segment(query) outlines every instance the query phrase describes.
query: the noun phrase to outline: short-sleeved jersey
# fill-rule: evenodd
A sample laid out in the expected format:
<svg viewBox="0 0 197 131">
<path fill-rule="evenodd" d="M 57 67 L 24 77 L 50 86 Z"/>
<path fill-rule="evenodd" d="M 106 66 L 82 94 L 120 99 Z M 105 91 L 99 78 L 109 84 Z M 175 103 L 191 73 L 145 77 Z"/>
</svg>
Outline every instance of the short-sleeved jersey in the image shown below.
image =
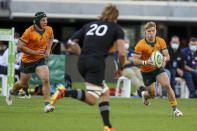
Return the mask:
<svg viewBox="0 0 197 131">
<path fill-rule="evenodd" d="M 22 41 L 25 43 L 26 43 L 26 47 L 27 47 L 33 50 L 38 50 L 42 49 L 45 50 L 48 42 L 49 42 L 49 40 L 53 34 L 53 31 L 51 27 L 50 26 L 46 26 L 44 31 L 42 32 L 38 31 L 36 27 L 34 26 L 36 25 L 33 25 L 31 26 L 25 31 L 20 39 Z M 34 55 L 26 53 L 24 53 L 22 57 L 22 61 L 25 63 L 35 62 L 36 61 L 44 57 L 43 55 Z"/>
<path fill-rule="evenodd" d="M 85 25 L 77 32 L 70 38 L 71 40 L 76 39 L 78 39 L 83 42 L 83 45 L 81 55 L 80 57 L 82 58 L 83 57 L 98 56 L 102 58 L 105 58 L 108 54 L 108 52 L 110 48 L 116 40 L 120 39 L 124 39 L 124 33 L 123 31 L 118 24 L 111 22 L 102 21 L 98 20 L 87 24 Z"/>
<path fill-rule="evenodd" d="M 165 49 L 167 49 L 165 40 L 161 38 L 157 37 L 156 38 L 156 39 L 154 43 L 150 43 L 145 39 L 140 40 L 135 47 L 135 53 L 137 54 L 141 54 L 141 58 L 139 59 L 144 60 L 148 60 L 150 57 L 153 51 L 160 51 L 160 52 Z M 154 66 L 148 65 L 141 65 L 140 68 L 142 72 L 150 72 L 155 70 L 156 68 Z"/>
<path fill-rule="evenodd" d="M 187 65 L 193 69 L 196 69 L 197 63 L 197 51 L 195 52 L 193 56 L 192 56 L 189 48 L 184 48 L 182 51 L 182 52 L 184 56 L 184 61 L 186 62 L 186 66 Z"/>
</svg>

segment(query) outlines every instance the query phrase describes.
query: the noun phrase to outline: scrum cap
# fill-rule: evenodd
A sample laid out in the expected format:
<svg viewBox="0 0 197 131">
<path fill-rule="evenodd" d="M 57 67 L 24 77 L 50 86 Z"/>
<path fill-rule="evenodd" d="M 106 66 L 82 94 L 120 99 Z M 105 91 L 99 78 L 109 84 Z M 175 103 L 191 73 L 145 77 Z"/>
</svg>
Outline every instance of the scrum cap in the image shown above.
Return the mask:
<svg viewBox="0 0 197 131">
<path fill-rule="evenodd" d="M 41 28 L 40 21 L 42 18 L 47 17 L 45 13 L 43 12 L 37 12 L 34 17 L 33 23 L 35 24 L 40 28 Z"/>
</svg>

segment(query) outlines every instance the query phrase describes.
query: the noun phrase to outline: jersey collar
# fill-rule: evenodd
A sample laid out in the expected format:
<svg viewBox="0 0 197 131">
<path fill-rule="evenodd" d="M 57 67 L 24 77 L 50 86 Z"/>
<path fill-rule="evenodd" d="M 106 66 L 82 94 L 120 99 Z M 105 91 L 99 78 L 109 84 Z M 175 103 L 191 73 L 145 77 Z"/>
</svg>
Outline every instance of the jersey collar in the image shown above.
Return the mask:
<svg viewBox="0 0 197 131">
<path fill-rule="evenodd" d="M 34 26 L 33 26 L 36 32 L 37 32 L 41 35 L 43 35 L 45 31 L 45 28 L 43 31 L 39 31 L 36 27 L 34 23 Z"/>
<path fill-rule="evenodd" d="M 152 47 L 154 47 L 154 46 L 156 43 L 156 38 L 155 41 L 152 43 L 148 42 L 145 37 L 145 42 Z"/>
</svg>

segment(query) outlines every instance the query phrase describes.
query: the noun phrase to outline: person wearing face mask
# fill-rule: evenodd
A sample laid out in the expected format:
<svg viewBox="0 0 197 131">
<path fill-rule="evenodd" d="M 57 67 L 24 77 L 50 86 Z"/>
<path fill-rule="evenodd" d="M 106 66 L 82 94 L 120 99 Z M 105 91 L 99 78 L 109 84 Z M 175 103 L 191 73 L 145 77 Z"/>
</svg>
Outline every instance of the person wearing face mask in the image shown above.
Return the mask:
<svg viewBox="0 0 197 131">
<path fill-rule="evenodd" d="M 123 68 L 122 75 L 130 79 L 134 85 L 135 86 L 138 88 L 143 87 L 144 87 L 143 79 L 140 71 L 139 67 L 135 65 L 131 62 L 126 61 L 125 63 L 126 63 Z M 134 54 L 134 50 L 133 50 L 129 48 L 130 42 L 130 41 L 126 35 L 125 37 L 125 47 L 127 54 L 127 61 L 128 59 L 132 59 L 132 58 Z M 117 50 L 114 54 L 114 60 L 116 68 L 117 70 L 118 68 L 117 69 L 118 65 L 118 52 Z M 119 78 L 114 78 L 117 79 Z"/>
<path fill-rule="evenodd" d="M 197 90 L 196 92 L 197 88 L 197 39 L 195 37 L 191 37 L 193 38 L 190 38 L 189 45 L 189 47 L 182 50 L 182 52 L 184 56 L 185 67 L 184 67 L 186 71 L 187 72 L 188 72 L 186 77 L 190 78 L 193 82 L 195 88 L 195 92 L 194 89 L 192 93 L 195 94 L 195 98 L 197 95 Z"/>
<path fill-rule="evenodd" d="M 181 77 L 185 79 L 186 81 L 187 86 L 190 92 L 190 97 L 194 97 L 194 96 L 192 92 L 194 91 L 194 87 L 193 82 L 191 78 L 192 77 L 188 77 L 188 72 L 185 72 L 184 69 L 185 64 L 184 61 L 184 57 L 179 48 L 180 44 L 180 42 L 179 37 L 175 35 L 171 37 L 170 45 L 169 45 L 168 49 L 170 56 L 170 60 L 168 63 L 167 61 L 166 70 L 170 71 L 171 76 L 170 81 L 171 86 L 174 91 L 175 91 L 175 77 Z M 179 95 L 177 94 L 176 94 L 177 96 Z"/>
</svg>

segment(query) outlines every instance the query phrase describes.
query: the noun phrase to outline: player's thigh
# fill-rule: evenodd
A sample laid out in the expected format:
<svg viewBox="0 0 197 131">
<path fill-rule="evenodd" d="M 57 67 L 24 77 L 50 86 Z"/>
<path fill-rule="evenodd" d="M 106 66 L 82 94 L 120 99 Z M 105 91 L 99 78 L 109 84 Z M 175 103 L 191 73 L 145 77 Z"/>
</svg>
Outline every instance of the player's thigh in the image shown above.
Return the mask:
<svg viewBox="0 0 197 131">
<path fill-rule="evenodd" d="M 142 72 L 143 81 L 146 87 L 148 87 L 148 86 L 152 85 L 152 83 L 156 82 L 155 73 L 155 71 L 151 71 L 153 72 Z"/>
<path fill-rule="evenodd" d="M 148 91 L 150 95 L 155 97 L 156 95 L 155 82 L 154 82 L 148 86 L 146 86 L 147 90 Z"/>
<path fill-rule="evenodd" d="M 84 71 L 85 72 L 83 76 L 86 82 L 94 84 L 100 86 L 102 86 L 102 82 L 104 79 L 105 64 L 103 59 L 99 59 L 95 57 L 95 58 L 93 57 L 91 57 L 85 60 L 79 65 L 77 66 L 80 66 L 81 70 L 80 74 L 81 73 L 82 75 Z"/>
<path fill-rule="evenodd" d="M 102 86 L 102 83 L 104 79 L 104 70 L 95 72 L 88 71 L 85 77 L 85 80 L 86 82 L 94 84 L 98 86 Z"/>
<path fill-rule="evenodd" d="M 86 67 L 86 61 L 84 60 L 79 59 L 77 63 L 78 70 L 82 77 L 85 78 L 87 70 Z"/>
<path fill-rule="evenodd" d="M 21 72 L 20 75 L 20 81 L 22 85 L 27 86 L 28 86 L 30 80 L 32 75 L 32 73 L 25 73 Z"/>
<path fill-rule="evenodd" d="M 49 82 L 49 70 L 47 65 L 40 65 L 42 66 L 37 66 L 36 68 L 36 72 L 39 77 L 40 78 L 42 82 Z"/>
<path fill-rule="evenodd" d="M 156 78 L 156 79 L 161 85 L 161 86 L 165 88 L 166 87 L 170 87 L 169 77 L 168 76 L 166 72 L 161 72 L 163 73 L 158 74 Z"/>
</svg>

